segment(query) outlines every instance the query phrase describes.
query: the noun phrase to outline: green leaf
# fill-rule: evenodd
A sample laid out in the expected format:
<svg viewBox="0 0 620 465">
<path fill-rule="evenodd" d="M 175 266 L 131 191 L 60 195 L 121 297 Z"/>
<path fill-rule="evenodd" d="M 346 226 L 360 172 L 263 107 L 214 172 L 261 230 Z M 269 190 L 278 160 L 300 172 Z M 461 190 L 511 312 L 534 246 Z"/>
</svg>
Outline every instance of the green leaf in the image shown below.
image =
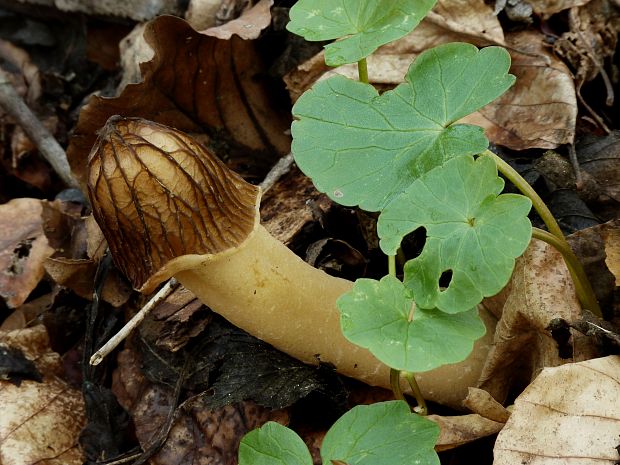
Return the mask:
<svg viewBox="0 0 620 465">
<path fill-rule="evenodd" d="M 512 85 L 515 77 L 506 73 L 511 63 L 508 53 L 503 48 L 491 47 L 480 50 L 470 44 L 452 43 L 439 46 L 422 53 L 410 67 L 404 83 L 380 96 L 372 86 L 339 76 L 319 82 L 299 98 L 293 109 L 293 115 L 299 119 L 292 124 L 293 141 L 292 150 L 299 168 L 312 179 L 317 188 L 338 203 L 349 206 L 358 205 L 367 211 L 379 211 L 400 194 L 418 177 L 453 157 L 479 153 L 487 148 L 488 142 L 480 127 L 453 123 L 492 101 Z"/>
<path fill-rule="evenodd" d="M 400 38 L 412 31 L 435 4 L 436 0 L 321 0 L 300 0 L 289 10 L 290 21 L 287 26 L 288 30 L 310 41 L 320 41 L 338 39 L 346 36 L 350 37 L 325 46 L 325 63 L 332 66 L 356 62 L 372 53 L 380 46 Z"/>
<path fill-rule="evenodd" d="M 341 325 L 344 336 L 355 344 L 368 349 L 381 361 L 393 368 L 404 371 L 419 372 L 428 371 L 443 365 L 462 361 L 471 353 L 475 340 L 484 335 L 486 329 L 479 317 L 477 309 L 453 315 L 434 309 L 423 309 L 415 306 L 413 296 L 396 277 L 386 276 L 380 281 L 358 278 L 352 290 L 340 297 L 337 302 L 341 315 Z"/>
<path fill-rule="evenodd" d="M 321 452 L 323 464 L 330 464 L 332 460 L 338 460 L 350 465 L 398 465 L 419 463 L 425 465 L 439 465 L 439 459 L 433 448 L 439 435 L 439 427 L 433 422 L 421 416 L 411 413 L 405 401 L 390 401 L 369 405 L 356 406 L 340 418 L 328 431 L 322 443 Z"/>
<path fill-rule="evenodd" d="M 411 289 L 419 306 L 426 308 L 437 308 L 450 314 L 467 310 L 481 301 L 483 297 L 494 295 L 508 282 L 514 267 L 515 258 L 523 253 L 531 239 L 531 225 L 527 217 L 532 204 L 528 198 L 514 194 L 500 194 L 505 183 L 497 175 L 496 165 L 490 157 L 481 157 L 476 160 L 469 156 L 455 158 L 418 179 L 399 197 L 384 210 L 377 221 L 382 250 L 389 255 L 395 255 L 403 236 L 423 226 L 426 230 L 427 237 L 421 255 L 405 264 L 405 285 Z M 439 286 L 440 275 L 449 270 L 453 273 L 448 289 L 441 290 Z"/>
<path fill-rule="evenodd" d="M 309 451 L 302 439 L 293 431 L 286 427 L 276 422 L 268 422 L 261 427 L 251 431 L 245 435 L 241 441 L 239 448 L 239 465 L 312 465 L 313 461 Z"/>
</svg>

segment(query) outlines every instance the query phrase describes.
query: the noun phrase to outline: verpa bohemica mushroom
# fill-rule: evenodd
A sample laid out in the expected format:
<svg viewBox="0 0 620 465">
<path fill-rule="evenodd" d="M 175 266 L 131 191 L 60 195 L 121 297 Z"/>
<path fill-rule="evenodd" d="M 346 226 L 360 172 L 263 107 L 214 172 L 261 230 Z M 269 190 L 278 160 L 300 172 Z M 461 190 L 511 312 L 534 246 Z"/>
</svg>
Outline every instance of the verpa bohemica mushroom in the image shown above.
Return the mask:
<svg viewBox="0 0 620 465">
<path fill-rule="evenodd" d="M 380 362 L 367 350 L 350 343 L 341 333 L 336 299 L 352 287 L 353 282 L 330 276 L 306 263 L 268 233 L 259 222 L 260 189 L 246 182 L 191 137 L 168 127 L 141 119 L 112 117 L 101 131 L 89 158 L 88 187 L 95 217 L 105 235 L 117 266 L 140 292 L 149 293 L 165 280 L 173 276 L 210 308 L 247 332 L 298 359 L 309 364 L 330 363 L 341 373 L 372 385 L 389 387 L 389 368 Z M 418 383 L 427 399 L 459 407 L 468 387 L 476 383 L 492 340 L 495 320 L 486 313 L 487 335 L 476 343 L 473 353 L 466 361 L 417 375 Z"/>
</svg>

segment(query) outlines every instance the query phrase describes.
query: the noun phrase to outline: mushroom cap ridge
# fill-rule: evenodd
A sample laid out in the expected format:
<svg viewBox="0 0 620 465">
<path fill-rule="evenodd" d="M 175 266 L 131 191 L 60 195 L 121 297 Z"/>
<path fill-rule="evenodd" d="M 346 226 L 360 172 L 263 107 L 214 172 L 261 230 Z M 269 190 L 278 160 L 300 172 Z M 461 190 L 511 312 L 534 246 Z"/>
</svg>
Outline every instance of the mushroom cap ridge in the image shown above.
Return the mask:
<svg viewBox="0 0 620 465">
<path fill-rule="evenodd" d="M 172 128 L 140 118 L 124 118 L 113 115 L 101 130 L 89 157 L 88 189 L 95 218 L 108 242 L 116 265 L 130 281 L 134 287 L 142 292 L 151 292 L 158 284 L 180 271 L 194 266 L 199 262 L 216 259 L 234 252 L 246 242 L 259 222 L 260 188 L 248 183 L 230 169 L 206 148 L 189 136 Z"/>
</svg>

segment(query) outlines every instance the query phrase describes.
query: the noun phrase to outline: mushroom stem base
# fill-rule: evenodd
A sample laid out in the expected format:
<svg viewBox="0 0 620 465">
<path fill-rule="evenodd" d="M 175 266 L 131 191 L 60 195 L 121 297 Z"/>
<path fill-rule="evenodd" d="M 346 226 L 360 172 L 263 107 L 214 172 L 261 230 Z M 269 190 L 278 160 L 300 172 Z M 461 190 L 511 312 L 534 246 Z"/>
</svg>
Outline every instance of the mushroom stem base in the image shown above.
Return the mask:
<svg viewBox="0 0 620 465">
<path fill-rule="evenodd" d="M 243 245 L 234 253 L 214 259 L 207 259 L 197 267 L 179 272 L 174 276 L 204 303 L 233 324 L 282 351 L 308 364 L 330 363 L 342 374 L 375 386 L 390 387 L 390 369 L 368 351 L 348 341 L 341 332 L 336 299 L 352 288 L 353 282 L 331 276 L 308 265 L 259 225 Z M 456 408 L 462 408 L 461 403 L 467 393 L 467 388 L 476 384 L 492 341 L 496 320 L 484 310 L 483 319 L 487 327 L 487 334 L 475 344 L 473 352 L 465 361 L 415 375 L 425 398 Z"/>
</svg>

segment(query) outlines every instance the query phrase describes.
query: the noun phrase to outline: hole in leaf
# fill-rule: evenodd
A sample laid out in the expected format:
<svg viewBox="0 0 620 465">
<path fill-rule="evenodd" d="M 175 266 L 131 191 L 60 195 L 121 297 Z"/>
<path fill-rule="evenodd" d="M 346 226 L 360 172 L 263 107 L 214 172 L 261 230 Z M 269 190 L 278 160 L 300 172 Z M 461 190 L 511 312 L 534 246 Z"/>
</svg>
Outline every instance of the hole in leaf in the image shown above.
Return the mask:
<svg viewBox="0 0 620 465">
<path fill-rule="evenodd" d="M 444 289 L 448 288 L 451 282 L 453 274 L 453 271 L 450 269 L 444 271 L 441 275 L 439 279 L 439 286 Z"/>
<path fill-rule="evenodd" d="M 401 246 L 404 253 L 407 259 L 412 259 L 418 257 L 421 253 L 425 245 L 427 236 L 427 231 L 425 227 L 420 227 L 415 230 L 409 234 L 404 237 Z"/>
</svg>

